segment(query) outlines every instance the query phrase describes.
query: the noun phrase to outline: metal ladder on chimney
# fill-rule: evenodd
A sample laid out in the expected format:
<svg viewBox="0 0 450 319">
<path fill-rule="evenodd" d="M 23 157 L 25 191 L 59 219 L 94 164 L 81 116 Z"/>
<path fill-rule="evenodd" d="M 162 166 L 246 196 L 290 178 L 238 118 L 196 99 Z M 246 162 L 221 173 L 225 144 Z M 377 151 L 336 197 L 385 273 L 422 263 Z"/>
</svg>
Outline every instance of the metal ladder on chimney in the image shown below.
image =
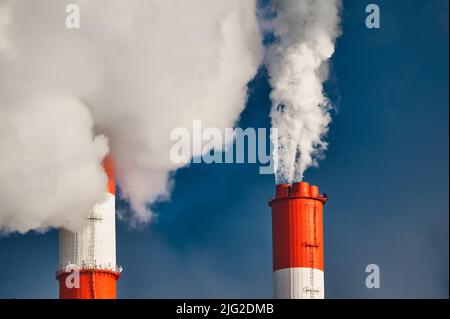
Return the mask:
<svg viewBox="0 0 450 319">
<path fill-rule="evenodd" d="M 309 294 L 311 299 L 315 299 L 316 293 L 317 295 L 320 291 L 319 289 L 315 288 L 314 283 L 315 283 L 314 276 L 314 253 L 313 249 L 318 249 L 319 247 L 319 243 L 318 245 L 317 241 L 316 210 L 316 203 L 314 202 L 313 212 L 312 216 L 313 232 L 313 242 L 308 242 L 304 243 L 304 246 L 309 249 L 309 264 L 310 268 L 309 273 L 309 286 L 305 287 L 304 290 L 305 293 Z"/>
<path fill-rule="evenodd" d="M 94 267 L 95 257 L 95 247 L 96 229 L 95 225 L 97 221 L 101 221 L 102 217 L 94 213 L 94 210 L 91 210 L 91 212 L 88 218 L 89 228 L 88 226 L 89 232 L 88 253 L 88 257 L 90 265 L 90 267 Z"/>
<path fill-rule="evenodd" d="M 89 232 L 88 255 L 90 265 L 88 267 L 92 268 L 89 272 L 90 286 L 91 294 L 93 299 L 96 299 L 95 288 L 95 275 L 94 268 L 96 268 L 95 249 L 95 243 L 96 233 L 95 228 L 97 222 L 102 220 L 101 216 L 95 214 L 94 210 L 92 210 L 88 218 L 89 228 L 88 226 Z"/>
</svg>

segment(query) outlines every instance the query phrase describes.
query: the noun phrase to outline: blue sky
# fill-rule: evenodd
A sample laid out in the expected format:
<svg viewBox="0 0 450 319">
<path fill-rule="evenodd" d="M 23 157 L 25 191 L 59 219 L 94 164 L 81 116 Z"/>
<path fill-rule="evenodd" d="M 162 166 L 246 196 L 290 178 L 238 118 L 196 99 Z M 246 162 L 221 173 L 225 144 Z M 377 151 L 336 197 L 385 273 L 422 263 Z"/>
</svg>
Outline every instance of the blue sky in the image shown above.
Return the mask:
<svg viewBox="0 0 450 319">
<path fill-rule="evenodd" d="M 343 22 L 343 36 L 339 38 L 326 91 L 336 106 L 328 139 L 330 146 L 318 169 L 309 169 L 304 179 L 318 185 L 330 198 L 325 208 L 325 281 L 327 298 L 448 298 L 449 153 L 448 128 L 449 103 L 448 88 L 448 0 L 353 1 L 344 1 Z M 266 201 L 274 193 L 274 176 L 260 175 L 256 164 L 211 165 L 194 164 L 177 172 L 171 201 L 154 205 L 159 217 L 155 223 L 140 230 L 134 230 L 121 221 L 117 226 L 117 261 L 125 269 L 117 287 L 119 298 L 220 297 L 272 297 L 272 272 L 270 211 Z M 31 233 L 0 238 L 0 298 L 56 298 L 58 294 L 54 275 L 57 265 L 57 231 L 42 234 Z M 254 80 L 249 84 L 249 100 L 239 123 L 240 127 L 269 127 L 270 90 L 265 69 L 261 68 Z M 381 30 L 370 30 L 365 27 L 365 5 L 376 2 L 381 8 Z M 381 272 L 381 288 L 368 290 L 365 285 L 365 266 L 373 263 L 379 265 Z"/>
</svg>

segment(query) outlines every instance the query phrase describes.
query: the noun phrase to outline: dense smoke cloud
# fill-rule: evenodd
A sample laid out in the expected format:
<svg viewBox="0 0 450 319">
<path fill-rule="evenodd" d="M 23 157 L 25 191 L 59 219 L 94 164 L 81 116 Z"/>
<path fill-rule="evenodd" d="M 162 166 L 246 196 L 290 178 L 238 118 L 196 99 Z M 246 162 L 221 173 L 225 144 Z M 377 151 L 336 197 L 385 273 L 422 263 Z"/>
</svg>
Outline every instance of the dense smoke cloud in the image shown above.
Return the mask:
<svg viewBox="0 0 450 319">
<path fill-rule="evenodd" d="M 105 191 L 106 177 L 101 166 L 102 158 L 110 151 L 115 161 L 117 181 L 124 197 L 129 200 L 132 210 L 131 221 L 148 222 L 152 216 L 149 206 L 157 200 L 170 197 L 170 174 L 182 165 L 170 162 L 169 153 L 173 142 L 169 139 L 170 131 L 177 127 L 191 128 L 193 119 L 201 119 L 203 127 L 232 128 L 245 104 L 247 83 L 255 74 L 261 59 L 261 42 L 255 11 L 255 1 L 159 0 L 124 0 L 69 1 L 79 5 L 81 10 L 81 29 L 65 28 L 65 7 L 69 2 L 58 0 L 1 0 L 0 8 L 0 229 L 4 232 L 61 227 L 76 231 L 82 224 L 90 209 Z"/>
<path fill-rule="evenodd" d="M 273 107 L 271 112 L 272 126 L 279 129 L 278 141 L 278 168 L 276 176 L 277 183 L 289 183 L 302 180 L 304 171 L 309 167 L 317 164 L 316 160 L 327 147 L 327 143 L 323 139 L 327 132 L 331 118 L 329 112 L 330 104 L 323 92 L 323 82 L 328 78 L 328 62 L 334 52 L 334 43 L 340 32 L 340 20 L 339 15 L 341 4 L 341 0 L 273 0 L 276 16 L 273 21 L 273 30 L 276 40 L 268 55 L 268 67 L 272 89 L 271 96 Z"/>
</svg>

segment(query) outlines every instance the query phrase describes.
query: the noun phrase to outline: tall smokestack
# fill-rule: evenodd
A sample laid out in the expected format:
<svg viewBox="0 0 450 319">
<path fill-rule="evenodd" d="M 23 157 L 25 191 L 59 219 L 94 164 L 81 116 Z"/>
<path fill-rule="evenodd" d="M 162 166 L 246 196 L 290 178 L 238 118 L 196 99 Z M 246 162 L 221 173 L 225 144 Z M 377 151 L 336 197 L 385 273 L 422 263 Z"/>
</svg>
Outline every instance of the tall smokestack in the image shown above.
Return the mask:
<svg viewBox="0 0 450 319">
<path fill-rule="evenodd" d="M 273 260 L 274 282 L 274 298 L 281 299 L 324 299 L 323 227 L 323 207 L 327 199 L 326 195 L 319 194 L 318 186 L 311 186 L 305 182 L 276 185 L 276 196 L 268 202 L 272 209 Z"/>
<path fill-rule="evenodd" d="M 102 163 L 108 177 L 108 189 L 103 200 L 93 207 L 89 215 L 86 226 L 80 231 L 74 233 L 64 229 L 59 230 L 59 269 L 56 276 L 59 283 L 59 298 L 64 299 L 116 299 L 116 284 L 122 269 L 116 265 L 115 226 L 115 190 L 113 160 L 108 155 Z"/>
</svg>

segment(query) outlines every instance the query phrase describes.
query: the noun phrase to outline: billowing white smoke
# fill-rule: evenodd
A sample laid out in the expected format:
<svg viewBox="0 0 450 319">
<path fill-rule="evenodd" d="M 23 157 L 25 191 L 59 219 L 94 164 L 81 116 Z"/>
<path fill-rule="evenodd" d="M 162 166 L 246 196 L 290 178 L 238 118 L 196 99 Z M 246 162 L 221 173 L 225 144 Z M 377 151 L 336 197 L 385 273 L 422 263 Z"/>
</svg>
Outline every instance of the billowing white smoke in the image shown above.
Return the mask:
<svg viewBox="0 0 450 319">
<path fill-rule="evenodd" d="M 327 144 L 323 139 L 328 130 L 328 126 L 331 120 L 329 112 L 330 104 L 323 92 L 323 82 L 328 78 L 328 62 L 334 52 L 334 43 L 340 32 L 340 20 L 339 15 L 341 4 L 340 0 L 274 0 L 274 8 L 276 15 L 273 24 L 276 42 L 270 49 L 268 55 L 268 67 L 272 89 L 271 96 L 273 108 L 271 112 L 272 126 L 279 129 L 278 136 L 278 149 L 278 167 L 276 177 L 277 184 L 302 180 L 304 172 L 308 167 L 317 164 L 316 160 L 323 150 L 327 149 Z"/>
<path fill-rule="evenodd" d="M 245 104 L 247 83 L 255 74 L 261 58 L 260 38 L 253 0 L 210 1 L 206 0 L 84 0 L 75 1 L 47 0 L 1 0 L 0 8 L 0 231 L 7 232 L 15 231 L 24 232 L 34 229 L 43 230 L 50 227 L 65 227 L 74 231 L 81 226 L 90 209 L 106 189 L 106 177 L 101 166 L 102 158 L 111 150 L 115 163 L 118 184 L 133 208 L 133 222 L 147 222 L 153 214 L 148 208 L 156 200 L 169 197 L 171 173 L 182 165 L 170 162 L 170 131 L 177 127 L 191 128 L 193 119 L 201 119 L 203 127 L 225 128 L 233 126 Z M 79 4 L 81 11 L 81 29 L 65 28 L 65 6 L 69 3 Z"/>
</svg>

